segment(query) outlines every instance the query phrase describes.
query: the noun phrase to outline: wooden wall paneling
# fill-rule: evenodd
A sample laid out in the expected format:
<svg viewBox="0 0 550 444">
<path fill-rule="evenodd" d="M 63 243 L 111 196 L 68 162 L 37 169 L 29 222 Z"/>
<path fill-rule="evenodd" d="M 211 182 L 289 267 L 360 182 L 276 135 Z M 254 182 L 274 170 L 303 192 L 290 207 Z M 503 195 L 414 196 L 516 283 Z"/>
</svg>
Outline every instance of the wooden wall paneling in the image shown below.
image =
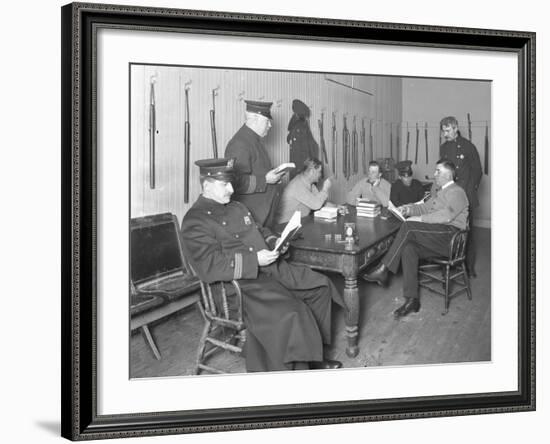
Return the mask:
<svg viewBox="0 0 550 444">
<path fill-rule="evenodd" d="M 389 156 L 388 137 L 384 129 L 389 121 L 394 123 L 401 120 L 401 98 L 400 79 L 387 77 L 340 75 L 331 74 L 329 77 L 342 83 L 372 92 L 373 97 L 327 81 L 322 73 L 301 73 L 185 67 L 135 67 L 132 72 L 132 141 L 131 145 L 132 217 L 167 211 L 175 213 L 180 220 L 199 194 L 198 169 L 194 164 L 196 160 L 213 156 L 210 128 L 209 113 L 212 106 L 212 89 L 219 87 L 216 103 L 216 125 L 219 156 L 223 156 L 227 143 L 244 121 L 245 99 L 273 101 L 273 128 L 264 141 L 274 166 L 289 159 L 289 148 L 286 140 L 288 123 L 292 114 L 292 101 L 297 97 L 311 108 L 310 126 L 315 139 L 319 142 L 317 120 L 323 110 L 325 117 L 325 138 L 329 159 L 332 160 L 332 112 L 336 111 L 337 132 L 336 175 L 329 199 L 337 203 L 343 203 L 348 189 L 364 175 L 360 164 L 357 175 L 350 176 L 349 182 L 343 176 L 342 134 L 344 113 L 347 113 L 348 129 L 353 130 L 353 116 L 357 118 L 358 136 L 361 128 L 361 117 L 365 118 L 368 156 L 369 119 L 373 119 L 374 152 L 376 158 Z M 156 75 L 157 141 L 157 187 L 150 191 L 148 183 L 148 123 L 150 80 L 151 75 Z M 185 112 L 184 85 L 191 80 L 190 93 L 191 152 L 190 156 L 189 203 L 183 203 L 183 190 L 185 166 L 183 141 Z M 362 161 L 362 148 L 359 144 L 359 161 Z"/>
</svg>

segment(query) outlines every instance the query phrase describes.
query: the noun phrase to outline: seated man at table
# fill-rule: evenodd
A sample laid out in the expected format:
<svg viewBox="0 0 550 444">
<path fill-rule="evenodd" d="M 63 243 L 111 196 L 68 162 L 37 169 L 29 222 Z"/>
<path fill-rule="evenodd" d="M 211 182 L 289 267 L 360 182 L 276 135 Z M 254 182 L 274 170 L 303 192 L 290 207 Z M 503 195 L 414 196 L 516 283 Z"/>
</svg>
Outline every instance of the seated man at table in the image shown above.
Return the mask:
<svg viewBox="0 0 550 444">
<path fill-rule="evenodd" d="M 388 207 L 388 202 L 390 198 L 391 184 L 383 178 L 380 166 L 377 161 L 371 161 L 369 164 L 367 176 L 366 178 L 362 179 L 354 185 L 352 189 L 348 192 L 346 202 L 351 205 L 356 206 L 356 198 L 362 198 L 372 201 L 376 201 L 384 207 Z"/>
<path fill-rule="evenodd" d="M 450 241 L 456 231 L 466 229 L 468 218 L 468 199 L 463 189 L 454 182 L 455 172 L 455 167 L 453 163 L 447 160 L 440 160 L 437 164 L 434 176 L 435 181 L 430 198 L 424 203 L 404 205 L 398 208 L 403 215 L 408 218 L 401 226 L 390 248 L 374 271 L 362 275 L 365 280 L 385 286 L 388 279 L 388 270 L 395 274 L 401 262 L 403 269 L 403 294 L 405 301 L 403 305 L 393 312 L 396 319 L 405 316 L 412 312 L 418 312 L 420 308 L 418 285 L 418 259 L 447 255 Z"/>
<path fill-rule="evenodd" d="M 274 371 L 316 368 L 333 369 L 343 366 L 340 362 L 323 358 L 323 344 L 331 343 L 331 310 L 332 300 L 344 306 L 343 300 L 329 278 L 304 266 L 292 265 L 279 257 L 279 252 L 272 250 L 277 239 L 269 229 L 259 226 L 245 205 L 232 199 L 233 159 L 203 159 L 195 163 L 200 167 L 202 193 L 183 218 L 181 230 L 184 250 L 193 268 L 201 280 L 208 283 L 237 280 L 243 293 L 243 318 L 248 332 L 244 351 L 247 371 Z"/>
<path fill-rule="evenodd" d="M 328 193 L 331 186 L 331 182 L 328 178 L 324 181 L 320 191 L 316 185 L 322 176 L 323 171 L 322 162 L 315 158 L 307 158 L 304 162 L 302 171 L 291 180 L 285 188 L 280 202 L 277 217 L 277 223 L 285 223 L 289 221 L 295 211 L 300 211 L 302 217 L 306 217 L 313 210 L 318 210 L 324 205 L 328 198 Z"/>
<path fill-rule="evenodd" d="M 407 204 L 415 203 L 421 200 L 424 196 L 424 188 L 420 182 L 412 177 L 413 173 L 411 165 L 413 161 L 407 160 L 396 163 L 396 167 L 398 174 L 398 178 L 391 186 L 390 199 L 393 204 L 398 207 Z"/>
</svg>

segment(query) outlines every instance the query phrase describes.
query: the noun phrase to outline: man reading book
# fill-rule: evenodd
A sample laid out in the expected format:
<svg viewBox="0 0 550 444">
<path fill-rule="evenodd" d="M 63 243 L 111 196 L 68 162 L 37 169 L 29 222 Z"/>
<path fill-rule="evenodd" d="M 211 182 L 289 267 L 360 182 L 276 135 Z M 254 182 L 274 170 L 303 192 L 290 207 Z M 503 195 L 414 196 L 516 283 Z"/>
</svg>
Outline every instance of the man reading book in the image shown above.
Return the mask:
<svg viewBox="0 0 550 444">
<path fill-rule="evenodd" d="M 240 201 L 249 209 L 257 223 L 263 226 L 271 227 L 275 221 L 275 216 L 282 190 L 280 184 L 281 179 L 288 169 L 279 170 L 273 167 L 263 141 L 272 126 L 271 102 L 266 102 L 246 100 L 246 120 L 244 124 L 236 133 L 228 143 L 225 152 L 225 157 L 235 159 L 235 177 L 233 183 L 235 194 L 234 199 Z"/>
<path fill-rule="evenodd" d="M 242 203 L 230 200 L 234 190 L 231 182 L 234 178 L 233 158 L 197 160 L 200 171 L 202 194 L 183 218 L 181 229 L 183 248 L 190 263 L 201 280 L 210 283 L 221 281 L 237 280 L 243 293 L 243 314 L 247 332 L 245 351 L 247 371 L 274 371 L 316 368 L 332 369 L 341 367 L 342 363 L 324 358 L 323 345 L 331 343 L 331 315 L 332 301 L 344 306 L 342 298 L 328 277 L 313 271 L 309 267 L 290 264 L 280 257 L 280 251 L 274 248 L 278 240 L 270 230 L 257 224 L 252 214 Z"/>
<path fill-rule="evenodd" d="M 402 206 L 397 209 L 408 219 L 403 222 L 390 248 L 374 271 L 363 275 L 363 279 L 385 286 L 388 280 L 388 271 L 396 273 L 401 263 L 403 270 L 403 294 L 405 301 L 403 305 L 393 312 L 396 319 L 406 316 L 412 312 L 418 312 L 420 308 L 418 285 L 418 265 L 419 259 L 437 256 L 443 256 L 448 254 L 449 242 L 456 231 L 466 229 L 468 225 L 468 199 L 463 189 L 454 182 L 455 170 L 454 164 L 447 160 L 440 160 L 437 164 L 434 176 L 435 181 L 430 198 L 426 202 Z"/>
</svg>

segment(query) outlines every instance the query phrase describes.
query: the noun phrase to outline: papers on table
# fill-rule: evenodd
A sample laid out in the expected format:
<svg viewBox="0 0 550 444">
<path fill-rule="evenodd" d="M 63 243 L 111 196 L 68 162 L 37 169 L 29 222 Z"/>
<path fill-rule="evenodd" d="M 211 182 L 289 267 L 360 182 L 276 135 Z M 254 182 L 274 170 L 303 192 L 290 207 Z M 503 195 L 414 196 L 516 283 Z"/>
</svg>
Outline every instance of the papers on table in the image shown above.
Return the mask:
<svg viewBox="0 0 550 444">
<path fill-rule="evenodd" d="M 323 206 L 322 208 L 314 212 L 314 218 L 324 219 L 325 220 L 334 220 L 337 218 L 338 214 L 338 208 L 333 206 Z"/>
<path fill-rule="evenodd" d="M 296 233 L 301 226 L 301 215 L 300 211 L 295 211 L 293 215 L 285 227 L 279 238 L 276 243 L 273 251 L 279 250 L 284 244 L 286 242 Z"/>
</svg>

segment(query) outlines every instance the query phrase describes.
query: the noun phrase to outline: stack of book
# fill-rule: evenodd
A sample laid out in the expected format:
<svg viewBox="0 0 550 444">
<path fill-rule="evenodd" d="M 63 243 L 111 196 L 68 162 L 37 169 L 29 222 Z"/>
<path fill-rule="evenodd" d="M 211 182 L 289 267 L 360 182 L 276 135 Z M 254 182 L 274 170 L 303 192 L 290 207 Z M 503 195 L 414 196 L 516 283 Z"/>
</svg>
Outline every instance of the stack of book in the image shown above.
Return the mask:
<svg viewBox="0 0 550 444">
<path fill-rule="evenodd" d="M 375 201 L 371 201 L 366 199 L 358 198 L 356 204 L 356 213 L 358 217 L 365 217 L 374 218 L 378 216 L 381 211 L 381 207 L 379 203 Z"/>
<path fill-rule="evenodd" d="M 317 218 L 327 220 L 334 220 L 337 218 L 338 214 L 338 208 L 336 207 L 329 207 L 325 206 L 320 209 L 314 212 L 314 218 Z"/>
</svg>

